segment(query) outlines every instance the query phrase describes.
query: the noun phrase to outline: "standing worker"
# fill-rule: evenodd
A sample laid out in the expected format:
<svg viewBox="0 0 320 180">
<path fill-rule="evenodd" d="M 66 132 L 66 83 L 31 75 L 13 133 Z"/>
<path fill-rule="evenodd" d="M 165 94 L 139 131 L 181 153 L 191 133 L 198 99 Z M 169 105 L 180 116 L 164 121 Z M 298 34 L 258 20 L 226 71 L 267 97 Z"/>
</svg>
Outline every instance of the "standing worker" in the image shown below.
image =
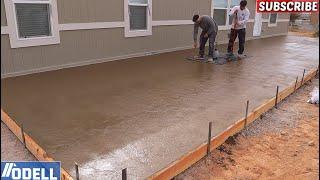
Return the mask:
<svg viewBox="0 0 320 180">
<path fill-rule="evenodd" d="M 217 58 L 212 56 L 214 55 L 214 45 L 216 37 L 218 30 L 218 26 L 214 19 L 212 17 L 205 15 L 200 17 L 199 15 L 194 15 L 193 17 L 194 27 L 194 31 L 193 35 L 194 41 L 194 47 L 196 50 L 197 46 L 197 39 L 199 26 L 202 30 L 202 32 L 200 36 L 200 44 L 199 55 L 199 59 L 204 60 L 205 46 L 206 43 L 209 38 L 209 48 L 208 61 L 213 61 L 214 58 Z"/>
<path fill-rule="evenodd" d="M 232 21 L 230 37 L 227 50 L 228 54 L 229 57 L 233 56 L 233 51 L 234 43 L 238 35 L 239 43 L 238 58 L 243 58 L 246 56 L 242 53 L 244 52 L 244 48 L 246 31 L 246 25 L 249 19 L 250 13 L 250 11 L 246 8 L 247 2 L 246 0 L 241 0 L 240 2 L 240 6 L 236 6 L 231 9 L 228 14 L 229 14 L 230 18 L 233 16 L 233 21 Z"/>
</svg>

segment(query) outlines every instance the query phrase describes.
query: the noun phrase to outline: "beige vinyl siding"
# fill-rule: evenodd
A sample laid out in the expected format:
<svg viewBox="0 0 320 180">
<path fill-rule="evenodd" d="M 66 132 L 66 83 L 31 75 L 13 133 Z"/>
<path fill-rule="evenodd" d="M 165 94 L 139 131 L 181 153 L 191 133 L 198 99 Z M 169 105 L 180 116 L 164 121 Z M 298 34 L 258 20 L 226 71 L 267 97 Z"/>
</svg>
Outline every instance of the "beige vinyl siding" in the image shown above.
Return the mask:
<svg viewBox="0 0 320 180">
<path fill-rule="evenodd" d="M 124 28 L 104 29 L 69 31 L 64 31 L 60 32 L 61 43 L 57 45 L 53 45 L 32 47 L 20 48 L 14 49 L 10 48 L 9 40 L 7 35 L 1 37 L 1 49 L 3 53 L 1 53 L 2 63 L 4 67 L 4 73 L 9 73 L 32 70 L 46 67 L 59 66 L 69 64 L 77 64 L 85 61 L 89 61 L 95 59 L 100 59 L 126 55 L 160 50 L 188 46 L 192 47 L 192 39 L 191 35 L 193 30 L 192 25 L 184 25 L 180 26 L 161 26 L 153 29 L 153 35 L 148 37 L 126 38 L 124 36 Z"/>
<path fill-rule="evenodd" d="M 1 0 L 1 26 L 6 26 L 7 25 L 6 14 L 5 13 L 4 0 Z"/>
<path fill-rule="evenodd" d="M 289 19 L 290 18 L 290 14 L 288 13 L 278 13 L 278 19 Z M 262 15 L 263 19 L 269 19 L 269 14 L 271 13 L 263 13 Z"/>
<path fill-rule="evenodd" d="M 278 13 L 278 18 L 281 19 L 289 19 L 290 17 L 290 13 Z"/>
<path fill-rule="evenodd" d="M 265 19 L 269 19 L 269 13 L 262 13 L 262 18 Z"/>
<path fill-rule="evenodd" d="M 288 31 L 288 22 L 279 22 L 278 21 L 277 26 L 272 27 L 268 27 L 268 23 L 263 23 L 262 26 L 262 36 L 270 36 L 276 34 L 280 34 L 287 33 Z"/>
<path fill-rule="evenodd" d="M 124 36 L 124 28 L 104 29 L 67 31 L 60 31 L 61 43 L 57 45 L 53 45 L 32 47 L 12 49 L 10 47 L 8 35 L 2 35 L 1 38 L 1 66 L 2 64 L 1 70 L 2 74 L 32 71 L 36 72 L 37 69 L 60 67 L 68 66 L 74 66 L 82 64 L 87 64 L 86 62 L 100 59 L 102 61 L 107 59 L 140 53 L 151 52 L 192 46 L 192 39 L 191 35 L 193 30 L 192 25 L 181 25 L 177 26 L 161 26 L 153 28 L 153 35 L 148 37 L 126 38 Z M 261 37 L 286 33 L 288 29 L 288 22 L 278 22 L 277 27 L 268 27 L 268 23 L 263 23 L 263 29 Z M 227 36 L 228 32 L 227 30 L 218 32 L 217 43 L 225 43 L 229 40 Z M 254 23 L 248 23 L 246 32 L 247 32 L 246 38 L 251 40 Z"/>
<path fill-rule="evenodd" d="M 193 14 L 198 13 L 204 15 L 210 15 L 211 13 L 210 9 L 211 5 L 211 4 L 210 0 L 205 1 L 195 0 L 153 0 L 153 20 L 191 20 L 193 15 Z"/>
<path fill-rule="evenodd" d="M 78 23 L 99 22 L 124 21 L 124 4 L 123 0 L 57 0 L 58 11 L 59 19 L 59 24 L 70 23 Z"/>
<path fill-rule="evenodd" d="M 124 38 L 124 28 L 98 29 L 66 31 L 60 31 L 60 39 L 61 43 L 56 45 L 39 46 L 11 49 L 8 35 L 1 35 L 1 74 L 3 75 L 27 72 L 33 72 L 66 67 L 71 67 L 86 64 L 105 61 L 109 59 L 117 59 L 134 55 L 144 55 L 148 52 L 158 52 L 164 50 L 175 50 L 181 48 L 185 48 L 192 47 L 192 37 L 193 25 L 175 25 L 171 26 L 157 26 L 152 28 L 152 36 L 128 38 Z M 111 0 L 107 1 L 95 0 L 70 0 L 62 1 L 58 0 L 59 24 L 75 23 L 123 21 L 123 0 Z M 170 0 L 153 0 L 153 21 L 180 20 L 191 20 L 193 13 L 207 14 L 211 15 L 211 1 L 177 0 L 174 1 Z M 262 36 L 269 36 L 275 34 L 282 34 L 288 31 L 288 22 L 278 22 L 278 25 L 274 27 L 268 27 L 268 23 L 263 23 L 262 32 Z M 219 30 L 217 40 L 218 43 L 226 43 L 228 40 L 228 30 Z M 251 15 L 250 19 L 254 19 L 255 7 L 255 0 L 249 0 L 248 8 L 250 9 Z M 1 0 L 1 14 L 2 26 L 7 26 L 3 3 L 4 0 Z M 252 38 L 252 32 L 254 23 L 250 22 L 247 26 L 247 39 Z M 290 17 L 287 15 L 280 15 L 279 18 Z M 264 13 L 265 19 L 268 19 L 269 15 Z M 194 13 L 198 8 L 199 11 Z"/>
<path fill-rule="evenodd" d="M 249 9 L 250 13 L 250 19 L 254 19 L 255 18 L 256 8 L 256 1 L 254 0 L 247 0 L 247 8 Z"/>
</svg>

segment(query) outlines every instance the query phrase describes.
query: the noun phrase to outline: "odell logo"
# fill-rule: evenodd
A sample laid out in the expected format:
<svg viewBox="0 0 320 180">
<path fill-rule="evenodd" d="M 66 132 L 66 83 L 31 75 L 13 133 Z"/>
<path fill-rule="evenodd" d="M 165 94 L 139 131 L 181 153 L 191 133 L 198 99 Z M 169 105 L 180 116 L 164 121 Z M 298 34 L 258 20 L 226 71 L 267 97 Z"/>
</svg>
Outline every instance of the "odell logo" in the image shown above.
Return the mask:
<svg viewBox="0 0 320 180">
<path fill-rule="evenodd" d="M 257 12 L 271 12 L 275 13 L 288 12 L 319 12 L 319 0 L 256 0 L 256 6 Z"/>
<path fill-rule="evenodd" d="M 1 162 L 1 180 L 60 180 L 60 162 Z"/>
</svg>

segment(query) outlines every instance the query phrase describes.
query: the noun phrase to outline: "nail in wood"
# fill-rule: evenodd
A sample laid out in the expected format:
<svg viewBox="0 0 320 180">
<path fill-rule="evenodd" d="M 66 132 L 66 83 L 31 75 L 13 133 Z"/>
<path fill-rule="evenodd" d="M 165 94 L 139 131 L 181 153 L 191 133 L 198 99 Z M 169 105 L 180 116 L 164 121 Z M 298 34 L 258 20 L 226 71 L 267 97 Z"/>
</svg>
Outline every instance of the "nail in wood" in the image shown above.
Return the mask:
<svg viewBox="0 0 320 180">
<path fill-rule="evenodd" d="M 212 122 L 209 122 L 209 126 L 208 137 L 207 150 L 207 154 L 208 156 L 210 152 L 211 140 L 211 134 L 212 126 Z"/>
</svg>

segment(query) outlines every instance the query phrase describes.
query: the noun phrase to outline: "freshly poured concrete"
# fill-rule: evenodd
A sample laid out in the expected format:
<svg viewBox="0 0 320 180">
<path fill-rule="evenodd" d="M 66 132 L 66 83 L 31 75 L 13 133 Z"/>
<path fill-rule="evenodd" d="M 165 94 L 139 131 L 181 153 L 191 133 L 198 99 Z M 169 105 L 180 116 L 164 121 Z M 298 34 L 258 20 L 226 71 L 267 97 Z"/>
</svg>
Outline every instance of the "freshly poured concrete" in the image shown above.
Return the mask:
<svg viewBox="0 0 320 180">
<path fill-rule="evenodd" d="M 26 131 L 51 155 L 57 160 L 62 161 L 62 165 L 74 175 L 73 163 L 77 161 L 80 165 L 80 174 L 83 179 L 95 177 L 95 179 L 121 179 L 121 169 L 128 168 L 129 179 L 142 179 L 163 168 L 186 153 L 207 140 L 208 121 L 213 121 L 213 136 L 224 130 L 231 124 L 244 116 L 246 100 L 250 99 L 250 109 L 254 108 L 275 95 L 277 84 L 281 89 L 293 83 L 297 75 L 301 78 L 303 69 L 317 68 L 319 56 L 319 40 L 310 38 L 289 36 L 271 38 L 249 41 L 246 45 L 246 52 L 254 57 L 248 59 L 223 65 L 203 64 L 184 60 L 185 57 L 192 55 L 192 51 L 183 51 L 93 65 L 6 79 L 1 80 L 1 106 L 13 119 L 23 124 Z M 219 46 L 223 52 L 225 46 Z"/>
</svg>

